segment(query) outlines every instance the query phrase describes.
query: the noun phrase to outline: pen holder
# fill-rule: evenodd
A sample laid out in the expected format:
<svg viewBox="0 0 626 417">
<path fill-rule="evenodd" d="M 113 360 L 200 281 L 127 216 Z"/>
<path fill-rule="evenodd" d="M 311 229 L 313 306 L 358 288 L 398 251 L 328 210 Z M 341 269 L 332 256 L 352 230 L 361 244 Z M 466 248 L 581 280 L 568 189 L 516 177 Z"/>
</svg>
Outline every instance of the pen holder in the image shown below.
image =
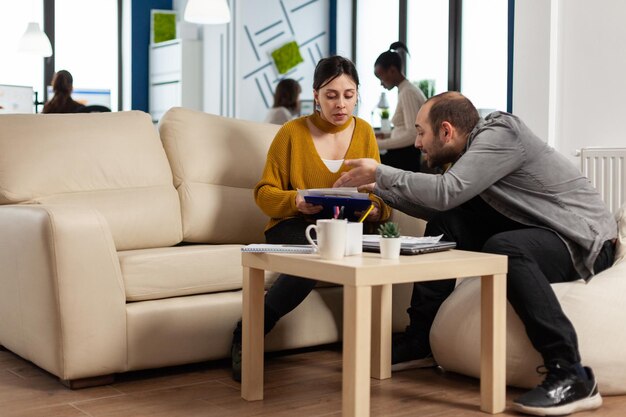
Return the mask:
<svg viewBox="0 0 626 417">
<path fill-rule="evenodd" d="M 363 246 L 362 244 L 363 236 L 363 223 L 359 222 L 347 222 L 346 238 L 345 255 L 348 256 L 361 254 Z"/>
</svg>

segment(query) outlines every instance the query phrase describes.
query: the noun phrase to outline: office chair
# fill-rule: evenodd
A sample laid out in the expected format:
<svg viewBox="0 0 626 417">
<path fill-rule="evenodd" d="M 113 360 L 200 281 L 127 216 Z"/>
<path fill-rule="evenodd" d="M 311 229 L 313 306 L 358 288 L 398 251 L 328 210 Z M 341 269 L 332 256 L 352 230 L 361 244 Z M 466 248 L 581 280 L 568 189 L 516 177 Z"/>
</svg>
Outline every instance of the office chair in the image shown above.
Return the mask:
<svg viewBox="0 0 626 417">
<path fill-rule="evenodd" d="M 77 111 L 80 113 L 94 113 L 107 112 L 111 112 L 111 109 L 105 106 L 101 105 L 89 105 L 85 106 Z"/>
</svg>

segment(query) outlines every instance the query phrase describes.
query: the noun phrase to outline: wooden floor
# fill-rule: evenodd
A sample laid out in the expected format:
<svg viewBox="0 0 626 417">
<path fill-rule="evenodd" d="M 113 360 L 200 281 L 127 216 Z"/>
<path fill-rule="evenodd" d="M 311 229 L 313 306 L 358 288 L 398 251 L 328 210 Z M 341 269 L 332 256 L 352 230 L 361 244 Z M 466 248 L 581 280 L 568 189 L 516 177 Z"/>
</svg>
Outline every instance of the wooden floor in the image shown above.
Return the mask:
<svg viewBox="0 0 626 417">
<path fill-rule="evenodd" d="M 106 386 L 72 391 L 64 387 L 51 375 L 7 351 L 0 351 L 0 417 L 28 416 L 55 417 L 114 416 L 150 417 L 239 416 L 274 417 L 341 416 L 341 349 L 337 344 L 320 348 L 268 355 L 266 362 L 265 387 L 265 401 L 247 402 L 240 398 L 239 385 L 231 380 L 228 362 L 222 361 L 179 367 L 122 374 L 116 377 L 116 382 Z M 417 416 L 484 416 L 479 410 L 479 385 L 477 380 L 431 368 L 394 373 L 393 378 L 385 381 L 372 380 L 371 415 L 388 417 Z M 604 398 L 604 407 L 595 412 L 581 413 L 576 416 L 609 416 L 622 417 L 626 415 L 626 396 Z M 518 415 L 508 410 L 512 400 L 523 391 L 510 388 L 507 393 L 507 411 L 504 415 Z"/>
</svg>

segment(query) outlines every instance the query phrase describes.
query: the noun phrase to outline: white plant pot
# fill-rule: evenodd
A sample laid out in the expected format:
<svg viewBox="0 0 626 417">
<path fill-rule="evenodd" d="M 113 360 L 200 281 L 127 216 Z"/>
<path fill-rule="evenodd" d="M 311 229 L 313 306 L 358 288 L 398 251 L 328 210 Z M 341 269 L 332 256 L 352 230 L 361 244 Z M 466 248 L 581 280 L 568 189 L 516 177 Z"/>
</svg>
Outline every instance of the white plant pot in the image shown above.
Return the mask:
<svg viewBox="0 0 626 417">
<path fill-rule="evenodd" d="M 380 237 L 380 254 L 383 259 L 398 259 L 400 255 L 401 242 L 401 238 L 384 238 Z"/>
<path fill-rule="evenodd" d="M 381 119 L 381 133 L 387 134 L 391 132 L 391 124 L 390 119 Z"/>
</svg>

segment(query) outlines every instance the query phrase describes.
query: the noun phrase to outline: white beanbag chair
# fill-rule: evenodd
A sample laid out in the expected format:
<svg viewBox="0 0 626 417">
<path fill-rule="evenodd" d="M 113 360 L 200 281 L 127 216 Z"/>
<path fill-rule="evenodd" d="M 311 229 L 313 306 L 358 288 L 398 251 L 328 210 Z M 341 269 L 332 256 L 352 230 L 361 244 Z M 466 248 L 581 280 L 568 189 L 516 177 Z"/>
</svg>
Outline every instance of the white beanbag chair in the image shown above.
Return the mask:
<svg viewBox="0 0 626 417">
<path fill-rule="evenodd" d="M 553 288 L 566 314 L 574 325 L 577 332 L 583 364 L 592 368 L 596 375 L 601 393 L 605 395 L 626 394 L 626 205 L 618 213 L 619 237 L 614 265 L 596 276 L 587 284 L 582 280 L 566 283 L 552 284 Z M 430 337 L 434 356 L 439 365 L 448 370 L 479 378 L 480 370 L 480 279 L 470 278 L 461 283 L 441 307 L 434 322 Z M 507 310 L 507 384 L 524 388 L 531 388 L 542 382 L 543 376 L 536 374 L 536 367 L 543 364 L 540 354 L 531 346 L 521 321 L 509 304 Z"/>
</svg>

